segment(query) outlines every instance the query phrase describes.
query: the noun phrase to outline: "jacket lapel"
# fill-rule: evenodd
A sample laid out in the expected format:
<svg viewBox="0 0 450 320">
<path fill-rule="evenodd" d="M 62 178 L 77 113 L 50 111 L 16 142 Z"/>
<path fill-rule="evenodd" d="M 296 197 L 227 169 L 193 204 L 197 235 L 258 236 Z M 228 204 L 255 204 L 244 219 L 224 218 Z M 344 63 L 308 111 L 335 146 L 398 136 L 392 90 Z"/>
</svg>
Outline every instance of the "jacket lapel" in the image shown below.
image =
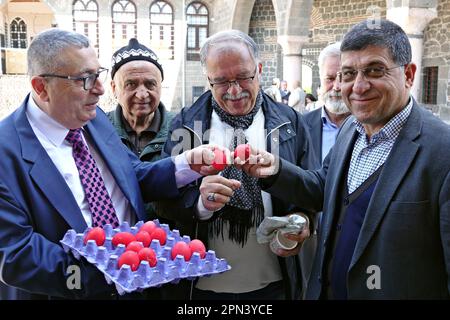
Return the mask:
<svg viewBox="0 0 450 320">
<path fill-rule="evenodd" d="M 87 226 L 82 216 L 82 214 L 73 196 L 71 196 L 71 192 L 65 181 L 35 135 L 30 125 L 26 116 L 26 105 L 28 101 L 28 96 L 16 118 L 16 127 L 18 132 L 22 153 L 23 159 L 30 164 L 30 169 L 29 173 L 31 178 L 46 197 L 49 202 L 64 219 L 68 224 L 72 228 L 81 233 Z"/>
<path fill-rule="evenodd" d="M 320 108 L 310 112 L 314 113 L 310 119 L 312 120 L 308 122 L 309 129 L 310 127 L 311 137 L 312 141 L 314 150 L 316 150 L 316 155 L 318 160 L 321 165 L 322 161 L 322 121 L 323 121 L 321 116 L 322 108 Z"/>
<path fill-rule="evenodd" d="M 350 266 L 350 269 L 355 264 L 362 254 L 376 230 L 387 210 L 392 200 L 395 193 L 417 154 L 420 145 L 413 141 L 420 135 L 422 123 L 421 117 L 415 100 L 413 106 L 410 116 L 396 141 L 388 158 L 385 163 L 374 191 L 368 208 L 366 214 L 355 249 Z"/>
<path fill-rule="evenodd" d="M 87 225 L 77 204 L 74 197 L 72 195 L 71 191 L 47 154 L 44 149 L 39 150 L 34 149 L 36 153 L 35 162 L 30 171 L 30 175 L 41 191 L 44 193 L 48 200 L 70 226 L 78 232 L 81 232 L 87 228 Z M 49 177 L 54 177 L 50 179 Z"/>
<path fill-rule="evenodd" d="M 342 147 L 333 152 L 334 148 L 330 151 L 329 155 L 325 158 L 324 166 L 328 166 L 329 163 L 338 164 L 335 166 L 332 165 L 328 170 L 327 175 L 327 181 L 331 181 L 325 185 L 325 195 L 330 195 L 328 200 L 324 203 L 328 204 L 327 208 L 324 208 L 324 216 L 322 229 L 324 233 L 323 239 L 327 242 L 330 235 L 331 227 L 336 211 L 340 209 L 336 207 L 336 203 L 340 203 L 340 201 L 336 201 L 342 193 L 340 189 L 340 183 L 342 180 L 352 153 L 355 140 L 357 137 L 357 131 L 355 130 L 355 126 L 353 122 L 354 117 L 350 117 L 343 126 L 342 129 L 337 138 L 336 145 L 342 145 Z"/>
</svg>

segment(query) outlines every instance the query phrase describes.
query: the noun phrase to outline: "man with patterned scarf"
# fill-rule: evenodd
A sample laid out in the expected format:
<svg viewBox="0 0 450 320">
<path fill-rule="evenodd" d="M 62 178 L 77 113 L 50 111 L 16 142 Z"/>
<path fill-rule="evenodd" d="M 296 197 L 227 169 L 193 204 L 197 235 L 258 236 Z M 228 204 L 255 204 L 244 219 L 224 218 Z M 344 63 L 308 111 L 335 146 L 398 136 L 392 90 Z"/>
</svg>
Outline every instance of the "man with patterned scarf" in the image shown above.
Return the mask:
<svg viewBox="0 0 450 320">
<path fill-rule="evenodd" d="M 176 202 L 160 203 L 159 214 L 177 222 L 177 227 L 182 233 L 205 241 L 207 248 L 215 251 L 217 256 L 225 258 L 232 267 L 230 271 L 210 277 L 201 278 L 190 287 L 190 297 L 194 299 L 296 299 L 300 297 L 301 281 L 298 258 L 299 246 L 292 250 L 282 250 L 274 254 L 267 244 L 259 244 L 256 240 L 256 229 L 265 216 L 283 216 L 302 210 L 262 192 L 257 180 L 231 164 L 219 173 L 195 182 L 185 188 L 182 196 Z M 211 90 L 205 93 L 189 108 L 185 108 L 175 117 L 163 153 L 168 156 L 201 144 L 216 145 L 233 151 L 238 144 L 248 143 L 254 148 L 276 152 L 283 158 L 304 168 L 308 167 L 311 155 L 309 138 L 302 116 L 291 108 L 273 101 L 262 91 L 259 85 L 262 67 L 257 46 L 249 36 L 239 31 L 231 30 L 218 33 L 207 39 L 199 55 Z M 301 234 L 290 236 L 292 240 L 300 241 L 310 235 L 307 227 Z"/>
</svg>

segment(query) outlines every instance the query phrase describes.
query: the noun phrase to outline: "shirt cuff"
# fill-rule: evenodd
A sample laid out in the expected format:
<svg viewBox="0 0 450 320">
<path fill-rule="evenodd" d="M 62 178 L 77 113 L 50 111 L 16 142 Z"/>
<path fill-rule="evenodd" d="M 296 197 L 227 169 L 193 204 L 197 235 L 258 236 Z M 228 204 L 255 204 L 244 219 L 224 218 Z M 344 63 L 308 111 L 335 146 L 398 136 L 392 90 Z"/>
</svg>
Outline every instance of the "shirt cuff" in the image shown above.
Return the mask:
<svg viewBox="0 0 450 320">
<path fill-rule="evenodd" d="M 210 219 L 213 215 L 214 211 L 210 211 L 204 207 L 203 202 L 200 196 L 198 200 L 196 208 L 197 210 L 197 216 L 199 220 L 206 220 Z"/>
<path fill-rule="evenodd" d="M 189 164 L 184 153 L 181 153 L 183 154 L 178 155 L 174 158 L 175 170 L 175 176 L 177 187 L 178 188 L 180 188 L 202 177 L 202 175 L 195 171 L 191 169 Z"/>
</svg>

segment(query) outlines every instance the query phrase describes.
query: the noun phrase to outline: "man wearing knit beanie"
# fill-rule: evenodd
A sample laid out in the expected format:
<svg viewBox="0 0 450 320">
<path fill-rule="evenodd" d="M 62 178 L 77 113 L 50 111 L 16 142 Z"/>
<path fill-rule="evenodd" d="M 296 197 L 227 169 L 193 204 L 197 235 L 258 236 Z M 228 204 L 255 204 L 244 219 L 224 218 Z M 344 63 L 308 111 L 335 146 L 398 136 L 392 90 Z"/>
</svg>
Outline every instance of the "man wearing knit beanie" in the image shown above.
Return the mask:
<svg viewBox="0 0 450 320">
<path fill-rule="evenodd" d="M 108 116 L 115 127 L 123 143 L 143 161 L 154 161 L 160 159 L 162 147 L 166 141 L 169 125 L 174 115 L 166 110 L 165 106 L 160 102 L 161 92 L 161 85 L 163 78 L 163 69 L 155 53 L 150 49 L 139 43 L 137 39 L 131 38 L 127 46 L 121 48 L 112 55 L 111 74 L 112 79 L 111 83 L 112 91 L 118 103 L 116 109 L 108 113 Z M 150 203 L 148 209 L 153 217 L 156 217 L 154 208 Z"/>
</svg>

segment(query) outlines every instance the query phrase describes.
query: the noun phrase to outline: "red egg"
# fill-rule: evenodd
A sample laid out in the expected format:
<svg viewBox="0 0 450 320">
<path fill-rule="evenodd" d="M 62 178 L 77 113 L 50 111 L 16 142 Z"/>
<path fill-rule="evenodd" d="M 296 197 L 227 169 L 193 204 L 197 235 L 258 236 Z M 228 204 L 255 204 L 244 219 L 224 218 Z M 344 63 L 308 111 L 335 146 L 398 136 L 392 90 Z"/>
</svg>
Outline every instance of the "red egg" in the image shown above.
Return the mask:
<svg viewBox="0 0 450 320">
<path fill-rule="evenodd" d="M 191 257 L 192 253 L 190 248 L 188 244 L 183 241 L 178 241 L 173 247 L 171 253 L 171 257 L 173 261 L 175 259 L 177 255 L 181 255 L 183 256 L 185 261 L 189 261 Z"/>
<path fill-rule="evenodd" d="M 150 266 L 153 267 L 157 264 L 157 260 L 155 251 L 153 249 L 149 248 L 144 248 L 140 250 L 138 254 L 140 260 L 143 261 L 148 261 Z"/>
<path fill-rule="evenodd" d="M 106 237 L 105 232 L 101 227 L 94 227 L 94 228 L 90 230 L 87 234 L 84 239 L 84 244 L 88 244 L 86 243 L 90 240 L 95 240 L 97 246 L 101 246 L 104 244 L 105 240 Z"/>
<path fill-rule="evenodd" d="M 151 242 L 151 238 L 149 233 L 145 231 L 140 231 L 136 234 L 135 239 L 136 237 L 136 241 L 142 242 L 145 248 L 149 246 Z"/>
<path fill-rule="evenodd" d="M 154 239 L 160 240 L 159 241 L 160 245 L 165 245 L 167 236 L 165 231 L 161 228 L 156 228 L 152 233 L 150 236 L 152 241 Z"/>
<path fill-rule="evenodd" d="M 147 221 L 147 222 L 143 224 L 139 230 L 140 231 L 145 231 L 150 235 L 151 235 L 153 231 L 157 228 L 157 225 L 152 221 Z"/>
<path fill-rule="evenodd" d="M 128 232 L 118 232 L 112 239 L 112 243 L 115 247 L 119 245 L 119 244 L 123 244 L 126 246 L 131 242 L 136 240 L 134 235 Z"/>
<path fill-rule="evenodd" d="M 221 171 L 225 169 L 227 165 L 227 160 L 226 153 L 223 151 L 219 149 L 215 149 L 214 152 L 214 159 L 212 163 L 212 166 L 217 170 Z"/>
<path fill-rule="evenodd" d="M 125 251 L 120 257 L 118 261 L 118 265 L 119 269 L 121 268 L 123 264 L 125 264 L 129 265 L 132 271 L 136 271 L 138 268 L 140 263 L 139 254 L 134 251 Z"/>
<path fill-rule="evenodd" d="M 135 241 L 131 241 L 126 247 L 126 251 L 133 251 L 137 253 L 142 249 L 144 248 L 143 244 L 141 242 Z"/>
<path fill-rule="evenodd" d="M 249 144 L 241 144 L 236 147 L 234 151 L 234 158 L 235 158 L 239 157 L 241 160 L 246 161 L 249 159 L 251 152 L 251 148 Z"/>
<path fill-rule="evenodd" d="M 206 253 L 206 248 L 202 241 L 197 239 L 193 239 L 189 244 L 189 247 L 192 253 L 197 252 L 199 253 L 201 258 L 203 259 L 205 257 Z"/>
</svg>

